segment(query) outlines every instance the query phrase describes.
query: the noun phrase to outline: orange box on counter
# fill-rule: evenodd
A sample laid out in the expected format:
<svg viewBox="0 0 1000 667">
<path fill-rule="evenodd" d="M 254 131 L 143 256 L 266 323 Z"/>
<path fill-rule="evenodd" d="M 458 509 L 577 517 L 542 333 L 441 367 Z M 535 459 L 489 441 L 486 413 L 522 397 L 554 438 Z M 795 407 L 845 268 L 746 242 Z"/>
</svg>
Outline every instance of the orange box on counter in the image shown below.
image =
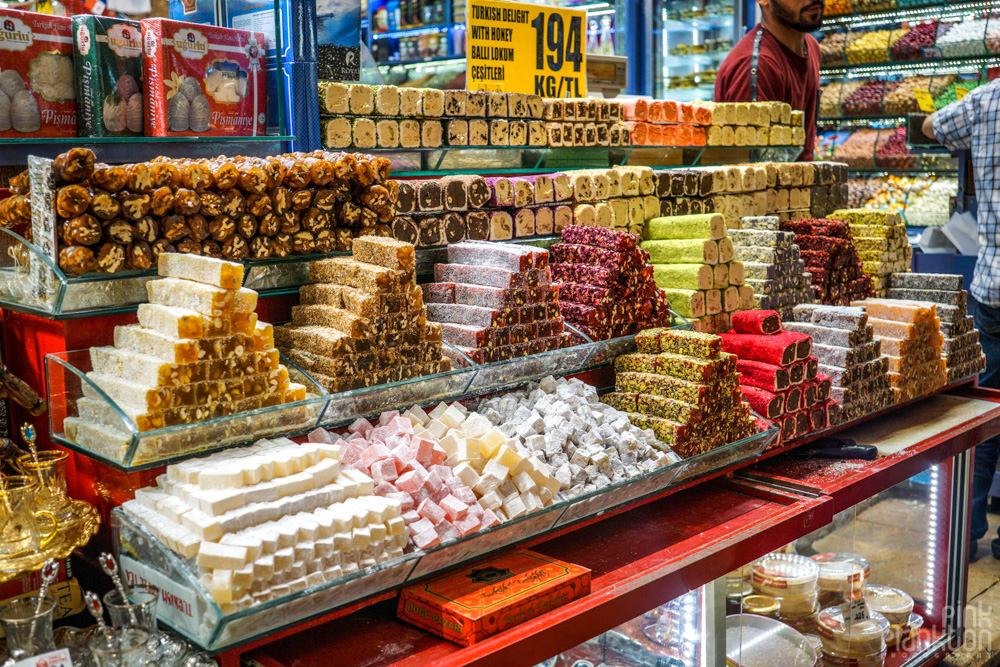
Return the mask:
<svg viewBox="0 0 1000 667">
<path fill-rule="evenodd" d="M 496 557 L 402 590 L 397 613 L 401 619 L 463 646 L 468 646 L 511 628 L 590 593 L 590 569 L 559 561 L 531 551 L 523 550 Z"/>
</svg>

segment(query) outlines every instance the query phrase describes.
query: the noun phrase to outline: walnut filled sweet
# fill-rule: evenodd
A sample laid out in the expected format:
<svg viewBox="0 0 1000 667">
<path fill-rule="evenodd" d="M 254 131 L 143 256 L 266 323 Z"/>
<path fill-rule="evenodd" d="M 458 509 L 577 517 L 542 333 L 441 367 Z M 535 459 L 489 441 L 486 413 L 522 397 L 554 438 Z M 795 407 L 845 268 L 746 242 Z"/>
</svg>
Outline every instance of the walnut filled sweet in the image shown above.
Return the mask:
<svg viewBox="0 0 1000 667">
<path fill-rule="evenodd" d="M 177 252 L 212 256 L 234 261 L 351 250 L 353 239 L 363 235 L 390 236 L 399 187 L 389 179 L 391 166 L 387 158 L 320 151 L 279 155 L 270 158 L 220 157 L 210 160 L 177 160 L 160 157 L 149 162 L 115 166 L 96 163 L 92 151 L 75 148 L 55 159 L 52 170 L 59 185 L 56 198 L 60 267 L 76 275 L 96 271 L 144 270 L 155 266 L 160 252 Z M 13 226 L 31 223 L 28 176 L 26 171 L 10 181 L 15 195 L 0 202 L 0 225 Z"/>
</svg>

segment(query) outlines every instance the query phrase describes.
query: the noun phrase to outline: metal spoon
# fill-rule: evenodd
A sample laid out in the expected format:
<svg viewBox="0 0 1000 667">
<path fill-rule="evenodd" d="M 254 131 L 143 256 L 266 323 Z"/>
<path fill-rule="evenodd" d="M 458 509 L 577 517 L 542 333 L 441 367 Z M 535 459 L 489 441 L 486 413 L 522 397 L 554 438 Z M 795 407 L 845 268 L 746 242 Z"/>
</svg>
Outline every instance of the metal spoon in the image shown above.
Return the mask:
<svg viewBox="0 0 1000 667">
<path fill-rule="evenodd" d="M 42 580 L 38 596 L 38 601 L 34 614 L 39 615 L 45 599 L 48 587 L 56 580 L 59 570 L 59 564 L 57 560 L 53 559 L 46 563 L 42 571 Z"/>
</svg>

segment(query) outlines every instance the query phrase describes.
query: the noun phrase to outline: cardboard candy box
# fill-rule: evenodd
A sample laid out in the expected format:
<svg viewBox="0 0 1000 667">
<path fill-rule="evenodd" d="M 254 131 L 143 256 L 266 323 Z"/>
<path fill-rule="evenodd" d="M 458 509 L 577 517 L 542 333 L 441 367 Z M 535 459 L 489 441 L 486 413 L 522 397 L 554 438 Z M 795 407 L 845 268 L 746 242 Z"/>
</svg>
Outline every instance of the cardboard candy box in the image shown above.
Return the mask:
<svg viewBox="0 0 1000 667">
<path fill-rule="evenodd" d="M 0 138 L 77 136 L 76 91 L 73 57 L 72 22 L 69 18 L 0 8 Z"/>
<path fill-rule="evenodd" d="M 73 17 L 74 57 L 79 96 L 77 114 L 79 136 L 142 136 L 144 131 L 145 108 L 142 91 L 142 57 L 143 44 L 140 24 L 136 21 L 83 14 Z"/>
<path fill-rule="evenodd" d="M 146 93 L 146 136 L 257 136 L 265 134 L 267 102 L 264 62 L 265 36 L 261 33 L 160 19 L 142 20 L 144 40 L 143 68 Z"/>
</svg>

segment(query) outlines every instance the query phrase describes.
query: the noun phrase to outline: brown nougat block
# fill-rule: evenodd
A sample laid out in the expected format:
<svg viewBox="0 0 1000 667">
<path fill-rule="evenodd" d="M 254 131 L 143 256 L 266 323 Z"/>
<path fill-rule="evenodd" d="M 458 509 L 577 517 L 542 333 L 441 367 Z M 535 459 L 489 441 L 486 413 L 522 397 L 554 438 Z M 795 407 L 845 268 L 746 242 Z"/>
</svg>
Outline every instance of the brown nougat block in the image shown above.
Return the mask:
<svg viewBox="0 0 1000 667">
<path fill-rule="evenodd" d="M 370 293 L 351 287 L 327 283 L 316 283 L 303 286 L 299 289 L 301 305 L 328 305 L 347 310 L 358 315 L 369 319 L 381 316 L 386 310 L 385 300 L 394 295 L 386 295 L 382 296 Z"/>
<path fill-rule="evenodd" d="M 324 326 L 275 326 L 274 331 L 276 344 L 279 349 L 286 352 L 295 349 L 305 350 L 313 353 L 331 357 L 347 356 L 355 353 L 358 347 L 357 341 L 347 334 Z"/>
<path fill-rule="evenodd" d="M 412 274 L 358 261 L 352 258 L 342 257 L 335 257 L 313 262 L 310 267 L 310 280 L 317 283 L 331 283 L 349 286 L 372 293 L 387 293 L 398 289 L 412 278 Z"/>
<path fill-rule="evenodd" d="M 255 351 L 253 354 L 255 370 L 259 373 L 269 373 L 278 369 L 280 365 L 280 353 L 276 348 L 272 348 L 264 351 Z"/>
<path fill-rule="evenodd" d="M 371 321 L 349 311 L 332 306 L 318 304 L 316 305 L 301 305 L 292 307 L 292 318 L 293 324 L 300 326 L 312 325 L 329 327 L 348 334 L 354 338 L 363 338 L 372 335 Z"/>
<path fill-rule="evenodd" d="M 415 264 L 414 245 L 388 237 L 370 236 L 361 236 L 353 240 L 352 251 L 355 260 L 399 271 L 413 271 Z"/>
</svg>

